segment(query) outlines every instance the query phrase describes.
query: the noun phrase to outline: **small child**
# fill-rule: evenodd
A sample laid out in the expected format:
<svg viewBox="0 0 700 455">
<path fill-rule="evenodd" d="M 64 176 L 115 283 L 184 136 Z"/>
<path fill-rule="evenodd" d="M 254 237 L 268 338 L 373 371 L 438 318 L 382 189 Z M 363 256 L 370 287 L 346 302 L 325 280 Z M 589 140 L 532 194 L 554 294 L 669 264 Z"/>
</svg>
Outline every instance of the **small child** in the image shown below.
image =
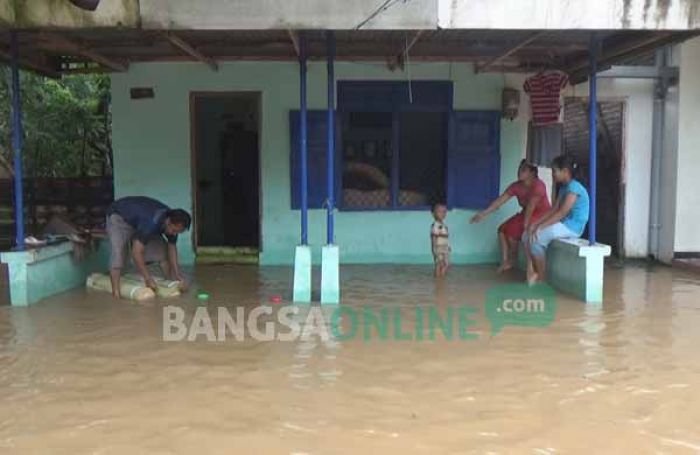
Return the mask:
<svg viewBox="0 0 700 455">
<path fill-rule="evenodd" d="M 435 266 L 435 276 L 437 277 L 445 275 L 449 266 L 449 257 L 451 249 L 449 245 L 449 231 L 444 221 L 447 215 L 447 209 L 446 204 L 438 203 L 433 206 L 432 213 L 435 220 L 431 226 L 431 240 L 432 250 Z"/>
</svg>

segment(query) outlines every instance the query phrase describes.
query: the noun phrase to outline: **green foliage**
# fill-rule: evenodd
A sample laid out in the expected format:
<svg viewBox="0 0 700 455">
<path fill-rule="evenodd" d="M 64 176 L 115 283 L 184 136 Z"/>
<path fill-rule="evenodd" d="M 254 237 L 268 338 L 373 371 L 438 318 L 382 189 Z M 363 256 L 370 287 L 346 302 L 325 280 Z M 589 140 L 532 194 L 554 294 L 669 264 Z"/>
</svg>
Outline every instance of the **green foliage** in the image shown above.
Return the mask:
<svg viewBox="0 0 700 455">
<path fill-rule="evenodd" d="M 82 75 L 66 76 L 59 80 L 50 79 L 30 73 L 21 72 L 21 87 L 24 139 L 23 160 L 26 177 L 67 177 L 110 174 L 112 158 L 110 135 L 111 123 L 109 112 L 109 77 L 104 75 Z M 0 70 L 0 152 L 9 164 L 12 160 L 11 97 L 11 81 L 9 68 L 5 67 Z"/>
</svg>

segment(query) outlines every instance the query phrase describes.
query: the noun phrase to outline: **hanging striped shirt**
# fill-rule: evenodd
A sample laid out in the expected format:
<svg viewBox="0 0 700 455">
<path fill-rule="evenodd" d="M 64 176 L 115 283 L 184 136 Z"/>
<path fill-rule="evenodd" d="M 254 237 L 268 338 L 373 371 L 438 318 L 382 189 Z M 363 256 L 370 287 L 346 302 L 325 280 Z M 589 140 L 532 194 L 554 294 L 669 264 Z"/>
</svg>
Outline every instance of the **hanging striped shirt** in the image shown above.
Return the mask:
<svg viewBox="0 0 700 455">
<path fill-rule="evenodd" d="M 559 121 L 559 116 L 561 108 L 560 99 L 560 92 L 568 84 L 568 76 L 560 72 L 550 72 L 536 75 L 529 78 L 525 81 L 524 89 L 530 96 L 533 123 L 538 126 L 548 125 Z"/>
</svg>

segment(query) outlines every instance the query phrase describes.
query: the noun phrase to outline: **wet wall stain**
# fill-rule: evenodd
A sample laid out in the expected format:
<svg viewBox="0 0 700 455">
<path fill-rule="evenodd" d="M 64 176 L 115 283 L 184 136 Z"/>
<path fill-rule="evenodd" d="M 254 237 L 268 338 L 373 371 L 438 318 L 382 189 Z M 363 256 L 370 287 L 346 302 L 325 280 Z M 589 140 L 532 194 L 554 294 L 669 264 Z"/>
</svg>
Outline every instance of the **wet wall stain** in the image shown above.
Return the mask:
<svg viewBox="0 0 700 455">
<path fill-rule="evenodd" d="M 655 21 L 657 26 L 661 23 L 665 22 L 668 15 L 669 7 L 670 9 L 671 0 L 657 0 L 656 6 L 655 17 Z"/>
<path fill-rule="evenodd" d="M 642 8 L 642 23 L 644 28 L 663 28 L 668 18 L 670 9 L 675 4 L 680 3 L 687 17 L 687 28 L 696 28 L 700 23 L 700 0 L 644 0 Z M 621 20 L 621 24 L 622 28 L 629 28 L 633 25 L 631 18 L 633 13 L 633 9 L 637 10 L 639 2 L 634 0 L 623 0 L 623 10 Z M 653 20 L 653 25 L 649 22 Z"/>
<path fill-rule="evenodd" d="M 96 12 L 85 11 L 75 6 L 67 0 L 10 0 L 14 3 L 15 19 L 15 25 L 22 27 L 31 27 L 51 25 L 88 28 L 95 27 L 103 27 L 138 26 L 140 13 L 138 0 L 104 0 Z"/>
<path fill-rule="evenodd" d="M 688 28 L 695 28 L 700 26 L 700 0 L 679 0 L 684 4 L 688 20 L 687 24 Z"/>
<path fill-rule="evenodd" d="M 630 15 L 632 0 L 623 0 L 623 5 L 622 24 L 622 28 L 630 28 L 631 23 L 630 20 Z"/>
<path fill-rule="evenodd" d="M 651 0 L 645 0 L 643 8 L 643 22 L 646 23 L 648 16 L 649 9 L 651 5 Z"/>
<path fill-rule="evenodd" d="M 13 3 L 7 0 L 3 0 L 5 1 L 0 1 L 0 25 L 8 26 L 14 24 L 15 20 L 15 7 Z"/>
</svg>

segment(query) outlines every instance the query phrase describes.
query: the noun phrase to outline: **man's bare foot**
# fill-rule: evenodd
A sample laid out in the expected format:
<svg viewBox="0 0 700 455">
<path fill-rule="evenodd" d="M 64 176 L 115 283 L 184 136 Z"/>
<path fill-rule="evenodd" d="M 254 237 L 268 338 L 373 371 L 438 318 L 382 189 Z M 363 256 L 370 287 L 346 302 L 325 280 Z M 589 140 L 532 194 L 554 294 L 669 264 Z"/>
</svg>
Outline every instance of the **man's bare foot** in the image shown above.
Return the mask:
<svg viewBox="0 0 700 455">
<path fill-rule="evenodd" d="M 509 262 L 503 262 L 497 269 L 497 273 L 503 273 L 513 268 L 513 265 Z"/>
<path fill-rule="evenodd" d="M 527 279 L 528 285 L 532 286 L 538 283 L 539 282 L 539 278 L 538 274 L 533 272 L 532 274 L 529 274 Z"/>
</svg>

